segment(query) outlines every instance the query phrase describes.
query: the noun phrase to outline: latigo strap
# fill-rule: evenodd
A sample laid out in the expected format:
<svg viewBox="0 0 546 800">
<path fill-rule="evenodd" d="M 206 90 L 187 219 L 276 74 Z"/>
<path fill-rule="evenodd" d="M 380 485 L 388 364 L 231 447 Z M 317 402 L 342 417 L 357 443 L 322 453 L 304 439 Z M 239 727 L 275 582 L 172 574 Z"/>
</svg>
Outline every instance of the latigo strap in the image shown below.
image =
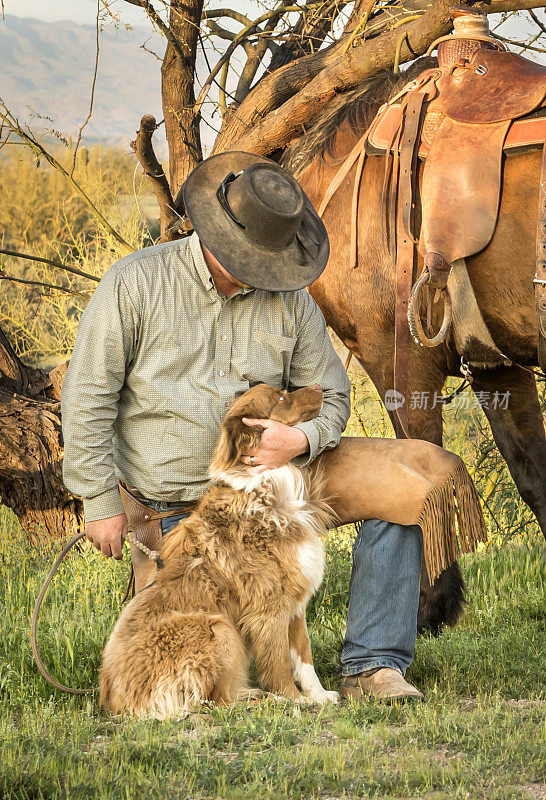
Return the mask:
<svg viewBox="0 0 546 800">
<path fill-rule="evenodd" d="M 414 200 L 417 189 L 417 154 L 424 102 L 427 96 L 425 92 L 410 93 L 406 109 L 405 122 L 400 146 L 399 193 L 396 213 L 397 227 L 396 256 L 395 352 L 394 375 L 394 387 L 399 405 L 396 411 L 403 435 L 409 439 L 408 404 L 408 374 L 410 339 L 410 331 L 408 323 L 408 304 L 415 270 L 415 251 L 413 230 L 414 218 Z M 393 200 L 396 209 L 396 195 Z"/>
<path fill-rule="evenodd" d="M 541 174 L 539 189 L 537 240 L 537 266 L 534 280 L 538 326 L 538 361 L 542 370 L 546 372 L 546 142 L 543 151 Z"/>
</svg>

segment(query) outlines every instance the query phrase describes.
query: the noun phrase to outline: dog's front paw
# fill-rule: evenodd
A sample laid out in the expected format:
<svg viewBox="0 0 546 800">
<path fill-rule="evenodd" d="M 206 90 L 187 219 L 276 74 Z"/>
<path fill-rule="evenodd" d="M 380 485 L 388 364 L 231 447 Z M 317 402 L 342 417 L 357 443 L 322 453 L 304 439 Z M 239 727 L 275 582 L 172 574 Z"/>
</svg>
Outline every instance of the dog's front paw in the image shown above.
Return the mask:
<svg viewBox="0 0 546 800">
<path fill-rule="evenodd" d="M 318 690 L 314 690 L 304 695 L 302 701 L 309 704 L 317 704 L 324 705 L 328 703 L 338 703 L 340 699 L 340 695 L 336 691 Z"/>
</svg>

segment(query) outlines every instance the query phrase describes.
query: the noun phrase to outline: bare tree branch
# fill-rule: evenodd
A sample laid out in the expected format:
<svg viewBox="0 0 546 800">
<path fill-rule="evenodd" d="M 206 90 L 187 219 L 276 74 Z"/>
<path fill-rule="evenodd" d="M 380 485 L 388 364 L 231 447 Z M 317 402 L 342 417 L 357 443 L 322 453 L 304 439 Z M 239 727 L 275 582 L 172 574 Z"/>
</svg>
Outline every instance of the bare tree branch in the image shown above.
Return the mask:
<svg viewBox="0 0 546 800">
<path fill-rule="evenodd" d="M 516 10 L 526 10 L 546 6 L 546 2 L 531 0 L 491 0 L 491 2 L 481 2 L 476 4 L 476 7 L 480 8 L 490 14 Z"/>
<path fill-rule="evenodd" d="M 529 10 L 529 14 L 535 23 L 540 29 L 543 33 L 546 33 L 546 26 L 539 20 L 537 16 L 533 11 L 534 10 Z"/>
<path fill-rule="evenodd" d="M 155 25 L 159 28 L 180 58 L 184 59 L 185 55 L 179 39 L 172 30 L 162 19 L 149 0 L 123 0 L 132 5 L 142 8 Z"/>
<path fill-rule="evenodd" d="M 70 267 L 54 260 L 46 258 L 9 250 L 5 249 L 0 249 L 0 254 L 47 264 L 54 267 L 77 275 L 96 282 L 100 282 L 100 278 L 80 270 L 74 267 Z"/>
<path fill-rule="evenodd" d="M 407 33 L 400 47 L 400 63 L 410 60 L 423 53 L 434 40 L 452 29 L 448 0 L 408 0 L 391 6 L 382 6 L 374 17 L 370 32 L 354 41 L 348 52 L 344 52 L 347 37 L 343 36 L 333 45 L 317 53 L 300 59 L 262 79 L 223 126 L 214 146 L 213 153 L 232 148 L 247 150 L 265 155 L 285 146 L 295 136 L 300 135 L 303 125 L 307 125 L 327 102 L 337 93 L 343 92 L 383 70 L 392 68 L 396 50 L 403 34 Z M 484 6 L 489 14 L 500 10 L 515 10 L 531 5 L 527 0 L 503 1 Z M 538 3 L 534 0 L 532 6 L 546 7 L 546 0 Z"/>
<path fill-rule="evenodd" d="M 284 65 L 317 51 L 325 40 L 335 20 L 347 3 L 337 0 L 326 0 L 315 13 L 310 9 L 306 7 L 297 22 L 292 28 L 292 35 L 291 40 L 280 47 L 272 58 L 268 68 L 268 72 L 273 72 Z"/>
<path fill-rule="evenodd" d="M 162 166 L 157 159 L 153 147 L 152 138 L 157 126 L 156 119 L 151 115 L 146 115 L 142 117 L 136 139 L 131 142 L 131 146 L 135 153 L 145 173 L 151 181 L 152 187 L 159 205 L 161 230 L 165 231 L 179 218 L 173 208 L 174 204 L 169 184 Z"/>
<path fill-rule="evenodd" d="M 315 53 L 303 57 L 286 65 L 263 77 L 253 89 L 235 113 L 230 116 L 228 123 L 223 125 L 214 147 L 214 152 L 220 152 L 230 148 L 232 143 L 242 136 L 263 118 L 276 109 L 302 89 L 323 70 L 333 64 L 343 53 L 347 41 L 353 29 L 347 28 L 337 41 Z M 381 7 L 374 16 L 374 35 L 381 33 L 381 25 L 386 27 L 393 24 L 397 14 L 401 16 L 422 6 L 430 6 L 433 0 L 408 0 L 401 9 L 398 3 L 394 7 L 386 6 Z M 361 9 L 367 0 L 360 0 L 355 9 Z M 357 24 L 352 12 L 350 20 Z"/>
<path fill-rule="evenodd" d="M 87 301 L 88 299 L 84 294 L 78 291 L 72 290 L 62 286 L 34 280 L 18 278 L 13 276 L 7 275 L 0 268 L 0 280 L 6 280 L 20 284 L 38 286 L 58 290 L 68 294 L 78 296 Z"/>
<path fill-rule="evenodd" d="M 537 47 L 523 42 L 518 42 L 511 39 L 506 38 L 495 33 L 491 33 L 493 37 L 503 42 L 511 44 L 514 46 L 519 47 L 525 50 L 530 50 L 536 52 L 542 53 L 546 53 L 546 49 Z"/>
<path fill-rule="evenodd" d="M 286 13 L 301 10 L 301 6 L 293 5 L 289 5 L 284 1 L 273 10 L 264 13 L 250 24 L 246 26 L 237 34 L 215 66 L 203 84 L 195 105 L 195 111 L 199 112 L 212 84 L 213 80 L 223 67 L 226 62 L 228 62 L 236 48 L 247 38 L 255 32 L 260 24 L 272 18 L 278 18 Z"/>
<path fill-rule="evenodd" d="M 94 99 L 98 70 L 100 45 L 99 38 L 99 24 L 100 0 L 97 0 L 96 25 L 96 51 L 93 78 L 92 80 L 89 110 L 86 119 L 80 127 L 78 132 L 78 136 L 74 151 L 72 169 L 70 175 L 72 176 L 75 170 L 78 149 L 81 141 L 83 131 L 91 118 L 93 110 Z"/>
<path fill-rule="evenodd" d="M 252 20 L 240 12 L 232 9 L 204 9 L 203 19 L 208 21 L 213 19 L 222 17 L 231 18 L 245 26 L 249 26 L 253 24 Z"/>
</svg>

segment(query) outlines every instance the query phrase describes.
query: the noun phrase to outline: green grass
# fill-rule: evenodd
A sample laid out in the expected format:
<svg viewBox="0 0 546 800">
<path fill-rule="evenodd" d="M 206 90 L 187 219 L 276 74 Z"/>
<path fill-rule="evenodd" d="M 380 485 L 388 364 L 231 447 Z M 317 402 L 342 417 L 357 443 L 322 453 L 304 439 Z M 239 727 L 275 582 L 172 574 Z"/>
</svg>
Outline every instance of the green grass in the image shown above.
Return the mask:
<svg viewBox="0 0 546 800">
<path fill-rule="evenodd" d="M 201 709 L 183 720 L 163 723 L 113 719 L 99 710 L 96 695 L 76 699 L 53 691 L 36 672 L 30 649 L 29 624 L 32 606 L 47 568 L 58 550 L 57 542 L 29 548 L 15 519 L 3 509 L 0 519 L 1 594 L 4 612 L 0 627 L 0 797 L 5 798 L 228 798 L 232 800 L 288 798 L 418 798 L 454 800 L 458 798 L 542 798 L 546 797 L 545 743 L 545 575 L 543 542 L 527 538 L 503 547 L 489 546 L 463 561 L 469 602 L 463 623 L 439 639 L 421 638 L 409 676 L 426 694 L 427 702 L 416 706 L 386 706 L 370 703 L 354 703 L 320 710 L 268 703 Z M 128 567 L 106 561 L 88 549 L 73 555 L 55 581 L 43 612 L 40 642 L 47 664 L 57 677 L 75 686 L 92 686 L 96 681 L 101 649 L 117 615 Z M 331 689 L 339 685 L 338 653 L 343 631 L 350 563 L 351 530 L 335 533 L 329 541 L 327 579 L 308 611 L 316 665 L 323 680 Z"/>
</svg>

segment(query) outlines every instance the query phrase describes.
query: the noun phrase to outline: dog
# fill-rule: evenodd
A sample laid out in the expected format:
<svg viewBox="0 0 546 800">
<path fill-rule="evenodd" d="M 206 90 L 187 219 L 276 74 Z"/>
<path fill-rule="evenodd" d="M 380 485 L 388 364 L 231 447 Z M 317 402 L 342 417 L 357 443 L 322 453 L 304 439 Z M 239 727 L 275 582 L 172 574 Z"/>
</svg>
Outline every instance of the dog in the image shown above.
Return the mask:
<svg viewBox="0 0 546 800">
<path fill-rule="evenodd" d="M 154 582 L 136 595 L 123 611 L 105 647 L 100 674 L 101 703 L 109 712 L 163 718 L 183 715 L 194 704 L 205 701 L 224 704 L 261 695 L 248 684 L 249 655 L 254 656 L 260 683 L 275 695 L 301 702 L 325 703 L 338 701 L 338 693 L 324 690 L 314 669 L 306 623 L 306 605 L 322 581 L 324 566 L 323 537 L 330 521 L 330 510 L 321 496 L 321 480 L 290 464 L 251 475 L 240 458 L 259 444 L 262 429 L 244 425 L 242 418 L 271 419 L 289 425 L 314 418 L 322 407 L 322 391 L 317 385 L 288 392 L 260 383 L 235 400 L 226 414 L 210 467 L 211 484 L 192 515 L 181 522 L 164 538 L 160 553 L 165 566 L 158 571 Z"/>
</svg>

